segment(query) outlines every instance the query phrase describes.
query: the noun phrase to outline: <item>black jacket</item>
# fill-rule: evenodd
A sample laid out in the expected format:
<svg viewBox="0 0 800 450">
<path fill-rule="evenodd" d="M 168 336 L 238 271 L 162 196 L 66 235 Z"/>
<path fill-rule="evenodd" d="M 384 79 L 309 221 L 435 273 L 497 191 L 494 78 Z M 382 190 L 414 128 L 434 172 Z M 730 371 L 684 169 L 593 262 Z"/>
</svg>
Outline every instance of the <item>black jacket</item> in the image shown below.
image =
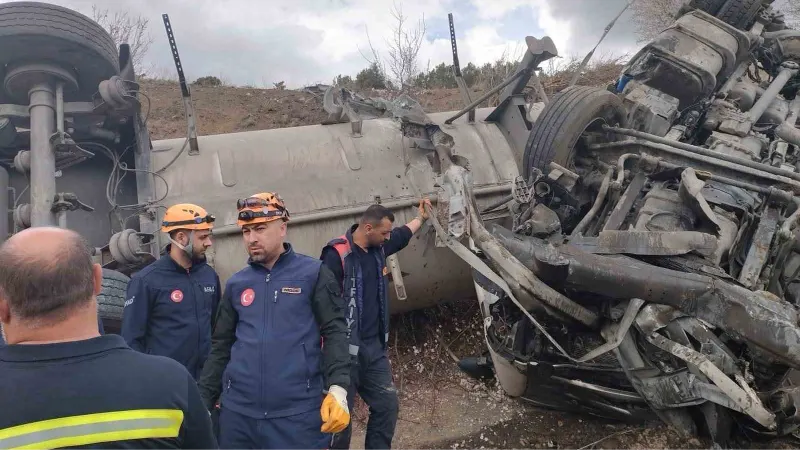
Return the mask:
<svg viewBox="0 0 800 450">
<path fill-rule="evenodd" d="M 350 373 L 346 325 L 341 290 L 332 273 L 317 259 L 295 253 L 289 244 L 285 244 L 285 251 L 270 271 L 259 264 L 252 263 L 232 276 L 227 282 L 217 315 L 210 354 L 199 381 L 200 390 L 207 408 L 212 409 L 222 393 L 222 404 L 242 414 L 255 418 L 281 417 L 305 412 L 320 406 L 324 390 L 334 383 L 343 387 L 349 385 Z"/>
<path fill-rule="evenodd" d="M 168 358 L 143 354 L 130 349 L 119 335 L 105 335 L 81 341 L 33 345 L 9 345 L 0 347 L 0 448 L 13 448 L 27 445 L 38 448 L 90 446 L 102 448 L 217 448 L 208 412 L 204 407 L 194 380 L 183 366 Z"/>
</svg>

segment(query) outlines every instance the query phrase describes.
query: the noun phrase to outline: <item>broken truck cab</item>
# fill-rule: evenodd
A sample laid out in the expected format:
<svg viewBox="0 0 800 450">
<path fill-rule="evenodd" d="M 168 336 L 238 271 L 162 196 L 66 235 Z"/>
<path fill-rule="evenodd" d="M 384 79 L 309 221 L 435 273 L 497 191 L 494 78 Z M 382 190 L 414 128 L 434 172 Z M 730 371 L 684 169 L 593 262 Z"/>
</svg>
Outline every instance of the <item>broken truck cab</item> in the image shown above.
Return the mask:
<svg viewBox="0 0 800 450">
<path fill-rule="evenodd" d="M 753 432 L 772 437 L 796 433 L 800 427 L 800 331 L 798 309 L 800 298 L 800 249 L 797 224 L 800 219 L 800 131 L 795 127 L 800 109 L 800 32 L 786 29 L 768 5 L 729 1 L 742 9 L 732 25 L 730 11 L 716 14 L 691 8 L 631 58 L 614 87 L 568 87 L 549 101 L 530 130 L 522 159 L 524 183 L 516 183 L 506 207 L 513 216 L 504 223 L 485 224 L 471 194 L 470 171 L 447 135 L 447 126 L 423 125 L 432 142 L 450 143 L 435 146 L 444 188 L 451 193 L 450 204 L 435 223 L 441 241 L 472 266 L 494 370 L 506 391 L 539 405 L 625 420 L 638 420 L 655 415 L 685 434 L 705 433 L 718 442 Z"/>
</svg>

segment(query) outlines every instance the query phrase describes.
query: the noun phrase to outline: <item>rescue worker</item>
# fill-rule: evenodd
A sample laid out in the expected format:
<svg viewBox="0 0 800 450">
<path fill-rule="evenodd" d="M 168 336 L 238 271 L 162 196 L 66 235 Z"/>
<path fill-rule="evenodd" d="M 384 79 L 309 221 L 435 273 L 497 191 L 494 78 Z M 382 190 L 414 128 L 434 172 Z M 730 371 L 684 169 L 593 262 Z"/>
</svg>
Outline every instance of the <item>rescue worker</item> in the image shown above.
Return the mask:
<svg viewBox="0 0 800 450">
<path fill-rule="evenodd" d="M 170 243 L 160 258 L 134 275 L 128 285 L 123 317 L 121 333 L 130 347 L 141 352 L 169 357 L 183 364 L 194 378 L 198 378 L 209 353 L 214 319 L 220 296 L 220 280 L 213 268 L 208 265 L 205 259 L 206 250 L 211 246 L 211 233 L 214 217 L 201 207 L 193 204 L 177 204 L 167 209 L 162 222 L 161 231 L 169 234 Z"/>
<path fill-rule="evenodd" d="M 92 263 L 90 247 L 75 231 L 51 227 L 35 227 L 17 233 L 0 247 L 0 323 L 8 345 L 0 347 L 0 448 L 49 448 L 95 446 L 101 448 L 217 448 L 209 417 L 203 406 L 195 381 L 183 366 L 168 358 L 143 354 L 130 349 L 120 335 L 98 333 L 96 297 L 102 290 L 102 267 Z"/>
<path fill-rule="evenodd" d="M 322 250 L 321 258 L 326 266 L 335 274 L 338 283 L 343 287 L 348 329 L 349 348 L 352 360 L 351 381 L 348 391 L 348 405 L 352 409 L 357 392 L 369 407 L 369 416 L 365 440 L 365 449 L 390 449 L 399 411 L 399 403 L 387 353 L 389 329 L 389 316 L 387 270 L 385 258 L 405 248 L 414 234 L 419 230 L 428 217 L 425 207 L 431 205 L 429 199 L 422 199 L 419 205 L 418 216 L 403 226 L 392 228 L 395 218 L 391 211 L 382 205 L 372 205 L 363 214 L 358 223 L 351 226 L 344 235 L 330 241 Z M 331 448 L 349 448 L 352 429 L 349 425 L 345 431 L 335 436 Z"/>
<path fill-rule="evenodd" d="M 345 387 L 349 381 L 349 362 L 343 302 L 338 284 L 329 270 L 317 259 L 297 253 L 285 239 L 289 214 L 282 199 L 275 193 L 260 193 L 237 201 L 238 221 L 249 256 L 248 265 L 228 279 L 217 316 L 210 356 L 199 383 L 206 407 L 211 409 L 220 398 L 219 439 L 221 448 L 328 448 L 332 433 L 339 432 L 350 423 Z"/>
</svg>

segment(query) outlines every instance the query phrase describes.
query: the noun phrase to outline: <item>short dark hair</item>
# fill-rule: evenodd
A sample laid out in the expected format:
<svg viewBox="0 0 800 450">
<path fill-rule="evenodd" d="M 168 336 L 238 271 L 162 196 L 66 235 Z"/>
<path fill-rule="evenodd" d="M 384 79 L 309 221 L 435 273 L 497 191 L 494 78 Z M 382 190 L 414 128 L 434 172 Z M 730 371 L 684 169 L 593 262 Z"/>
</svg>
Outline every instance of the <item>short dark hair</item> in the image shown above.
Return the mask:
<svg viewBox="0 0 800 450">
<path fill-rule="evenodd" d="M 390 222 L 394 222 L 395 218 L 391 210 L 384 206 L 379 204 L 375 204 L 368 207 L 361 217 L 360 222 L 364 224 L 378 225 L 384 218 L 388 218 Z"/>
<path fill-rule="evenodd" d="M 11 312 L 24 320 L 42 319 L 59 321 L 65 319 L 72 309 L 83 306 L 93 299 L 94 283 L 92 252 L 87 242 L 78 233 L 70 232 L 69 238 L 63 240 L 63 245 L 53 249 L 46 257 L 26 254 L 20 245 L 7 242 L 0 247 L 0 290 L 8 302 Z"/>
</svg>

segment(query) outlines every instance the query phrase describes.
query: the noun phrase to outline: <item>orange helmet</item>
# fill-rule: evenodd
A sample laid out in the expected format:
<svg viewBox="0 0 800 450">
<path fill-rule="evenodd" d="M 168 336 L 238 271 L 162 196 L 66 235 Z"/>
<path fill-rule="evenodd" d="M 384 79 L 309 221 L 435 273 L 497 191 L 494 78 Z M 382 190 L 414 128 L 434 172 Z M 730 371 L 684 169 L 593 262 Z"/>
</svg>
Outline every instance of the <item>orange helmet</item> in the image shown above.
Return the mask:
<svg viewBox="0 0 800 450">
<path fill-rule="evenodd" d="M 208 214 L 206 210 L 199 206 L 194 204 L 185 203 L 174 205 L 167 209 L 162 220 L 161 229 L 162 232 L 168 233 L 174 230 L 182 229 L 197 230 L 210 230 L 215 219 L 214 215 Z"/>
<path fill-rule="evenodd" d="M 256 194 L 244 199 L 237 200 L 238 219 L 237 223 L 240 227 L 251 224 L 258 223 L 264 223 L 280 219 L 287 221 L 289 220 L 289 213 L 285 206 L 283 201 L 277 193 L 266 192 Z"/>
</svg>

